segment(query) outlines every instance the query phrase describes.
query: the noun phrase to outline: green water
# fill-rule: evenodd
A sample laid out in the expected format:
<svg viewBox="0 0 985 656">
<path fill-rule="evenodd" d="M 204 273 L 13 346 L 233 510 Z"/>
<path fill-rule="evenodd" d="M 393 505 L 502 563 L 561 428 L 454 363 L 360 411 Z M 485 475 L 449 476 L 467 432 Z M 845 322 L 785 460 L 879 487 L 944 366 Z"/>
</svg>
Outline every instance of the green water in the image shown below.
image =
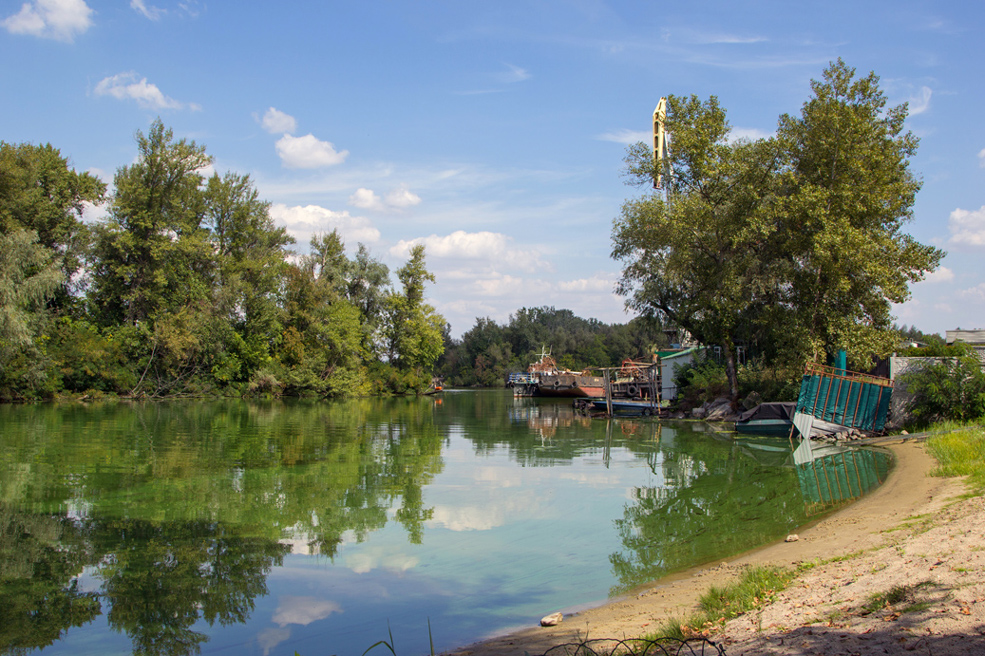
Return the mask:
<svg viewBox="0 0 985 656">
<path fill-rule="evenodd" d="M 598 602 L 673 571 L 728 556 L 780 537 L 838 500 L 827 487 L 816 495 L 791 461 L 787 440 L 740 440 L 682 424 L 579 418 L 568 404 L 516 398 L 505 392 L 448 392 L 436 397 L 338 402 L 257 402 L 231 401 L 0 406 L 0 653 L 161 654 L 355 655 L 390 635 L 400 656 L 429 653 L 428 623 L 436 650 L 451 649 L 509 629 L 531 625 L 550 612 Z M 884 479 L 886 458 L 880 455 L 876 473 L 865 480 Z"/>
</svg>

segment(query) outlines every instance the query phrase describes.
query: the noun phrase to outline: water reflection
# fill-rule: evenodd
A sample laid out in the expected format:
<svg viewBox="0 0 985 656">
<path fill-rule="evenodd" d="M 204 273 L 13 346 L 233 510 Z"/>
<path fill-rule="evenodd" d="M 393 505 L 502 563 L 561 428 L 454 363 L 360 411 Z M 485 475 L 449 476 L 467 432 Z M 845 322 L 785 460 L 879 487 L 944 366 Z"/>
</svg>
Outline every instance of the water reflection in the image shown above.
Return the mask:
<svg viewBox="0 0 985 656">
<path fill-rule="evenodd" d="M 796 467 L 800 486 L 804 499 L 807 516 L 824 512 L 859 498 L 884 482 L 889 473 L 891 462 L 889 455 L 883 452 L 872 450 L 852 449 L 836 444 L 814 444 L 809 440 L 802 440 L 791 456 Z"/>
<path fill-rule="evenodd" d="M 77 652 L 78 629 L 92 625 L 96 643 L 121 634 L 135 654 L 198 654 L 203 648 L 240 650 L 246 643 L 264 653 L 358 653 L 385 636 L 391 619 L 396 633 L 415 626 L 422 635 L 416 648 L 401 634 L 404 651 L 428 651 L 427 619 L 440 629 L 447 649 L 530 618 L 545 608 L 595 601 L 671 572 L 754 547 L 802 523 L 816 503 L 785 446 L 694 431 L 695 426 L 623 419 L 599 421 L 576 414 L 569 403 L 547 403 L 482 392 L 446 395 L 443 399 L 358 400 L 344 403 L 259 403 L 229 402 L 0 408 L 0 653 L 22 653 L 51 646 Z M 249 627 L 230 637 L 234 626 Z"/>
<path fill-rule="evenodd" d="M 392 519 L 404 527 L 409 543 L 420 543 L 432 510 L 424 505 L 422 489 L 442 468 L 442 439 L 424 408 L 406 404 L 386 413 L 386 422 L 371 422 L 373 401 L 336 405 L 262 405 L 238 403 L 187 404 L 178 409 L 164 404 L 86 408 L 37 407 L 4 417 L 4 447 L 0 459 L 0 650 L 10 653 L 45 647 L 104 612 L 110 627 L 129 636 L 134 654 L 196 654 L 208 636 L 192 628 L 196 622 L 225 625 L 247 621 L 257 596 L 267 595 L 266 576 L 292 550 L 334 556 L 346 533 L 361 541 Z M 86 568 L 99 591 L 80 589 L 80 575 Z"/>
</svg>

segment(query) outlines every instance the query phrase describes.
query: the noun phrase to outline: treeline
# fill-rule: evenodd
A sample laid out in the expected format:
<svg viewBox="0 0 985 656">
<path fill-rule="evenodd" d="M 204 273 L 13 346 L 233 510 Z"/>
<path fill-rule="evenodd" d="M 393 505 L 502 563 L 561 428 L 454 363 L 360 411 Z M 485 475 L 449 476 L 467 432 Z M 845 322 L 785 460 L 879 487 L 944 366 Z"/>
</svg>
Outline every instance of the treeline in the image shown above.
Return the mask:
<svg viewBox="0 0 985 656">
<path fill-rule="evenodd" d="M 446 340 L 444 352 L 436 367 L 448 385 L 460 386 L 503 387 L 511 372 L 525 371 L 530 363 L 536 361 L 544 350 L 552 354 L 560 367 L 577 371 L 592 367 L 618 366 L 625 358 L 650 360 L 654 350 L 667 345 L 667 338 L 658 322 L 641 318 L 634 319 L 627 324 L 605 324 L 596 320 L 576 317 L 570 310 L 542 307 L 519 309 L 504 326 L 488 318 L 477 319 L 476 324 L 458 340 Z"/>
<path fill-rule="evenodd" d="M 347 257 L 343 240 L 336 231 L 313 237 L 307 256 L 290 251 L 294 239 L 271 221 L 268 203 L 260 199 L 248 175 L 202 175 L 212 161 L 202 145 L 178 139 L 158 119 L 145 134 L 137 132 L 138 159 L 116 171 L 112 196 L 98 177 L 74 171 L 54 146 L 0 143 L 0 401 L 42 399 L 64 394 L 149 396 L 254 393 L 335 396 L 410 392 L 426 388 L 448 332 L 444 318 L 425 301 L 425 284 L 435 279 L 426 267 L 424 246 L 412 248 L 408 262 L 396 272 L 399 287 L 392 285 L 389 269 L 360 244 L 354 258 Z M 81 220 L 88 205 L 105 206 L 107 217 L 92 225 Z"/>
</svg>

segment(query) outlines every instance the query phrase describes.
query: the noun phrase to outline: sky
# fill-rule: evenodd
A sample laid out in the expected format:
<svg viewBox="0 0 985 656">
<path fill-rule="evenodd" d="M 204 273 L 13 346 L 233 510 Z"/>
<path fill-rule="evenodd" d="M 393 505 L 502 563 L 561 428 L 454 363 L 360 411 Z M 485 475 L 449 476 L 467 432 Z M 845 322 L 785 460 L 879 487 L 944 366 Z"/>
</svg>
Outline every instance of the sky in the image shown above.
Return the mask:
<svg viewBox="0 0 985 656">
<path fill-rule="evenodd" d="M 985 4 L 974 2 L 887 0 L 805 2 L 716 0 L 687 2 L 568 0 L 281 2 L 133 0 L 0 0 L 0 140 L 10 143 L 52 143 L 76 170 L 92 172 L 111 185 L 115 171 L 136 159 L 135 135 L 159 117 L 176 135 L 206 146 L 216 172 L 248 173 L 274 219 L 297 239 L 296 251 L 306 252 L 311 236 L 337 229 L 351 254 L 362 243 L 395 274 L 415 244 L 425 243 L 427 267 L 437 277 L 426 296 L 458 338 L 485 317 L 504 325 L 518 309 L 549 306 L 608 323 L 626 323 L 634 317 L 614 291 L 621 265 L 610 257 L 612 225 L 625 201 L 648 191 L 628 184 L 623 170 L 627 144 L 649 140 L 654 106 L 666 94 L 717 96 L 737 137 L 769 137 L 782 114 L 797 115 L 810 94 L 810 82 L 839 56 L 860 75 L 876 72 L 890 105 L 909 103 L 908 129 L 922 141 L 909 166 L 923 182 L 906 233 L 948 252 L 938 269 L 912 287 L 912 299 L 893 309 L 898 322 L 930 333 L 985 327 L 985 96 Z"/>
</svg>

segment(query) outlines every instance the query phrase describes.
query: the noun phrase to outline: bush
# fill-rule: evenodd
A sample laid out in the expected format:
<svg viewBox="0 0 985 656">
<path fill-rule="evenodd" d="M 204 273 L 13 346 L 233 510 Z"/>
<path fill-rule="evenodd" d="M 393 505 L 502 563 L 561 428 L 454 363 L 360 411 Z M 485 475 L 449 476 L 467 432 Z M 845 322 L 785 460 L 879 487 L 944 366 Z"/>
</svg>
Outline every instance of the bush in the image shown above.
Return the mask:
<svg viewBox="0 0 985 656">
<path fill-rule="evenodd" d="M 901 381 L 914 398 L 909 410 L 918 426 L 940 421 L 969 421 L 985 416 L 985 372 L 976 356 L 967 355 L 960 357 L 947 359 L 901 377 Z"/>
</svg>

